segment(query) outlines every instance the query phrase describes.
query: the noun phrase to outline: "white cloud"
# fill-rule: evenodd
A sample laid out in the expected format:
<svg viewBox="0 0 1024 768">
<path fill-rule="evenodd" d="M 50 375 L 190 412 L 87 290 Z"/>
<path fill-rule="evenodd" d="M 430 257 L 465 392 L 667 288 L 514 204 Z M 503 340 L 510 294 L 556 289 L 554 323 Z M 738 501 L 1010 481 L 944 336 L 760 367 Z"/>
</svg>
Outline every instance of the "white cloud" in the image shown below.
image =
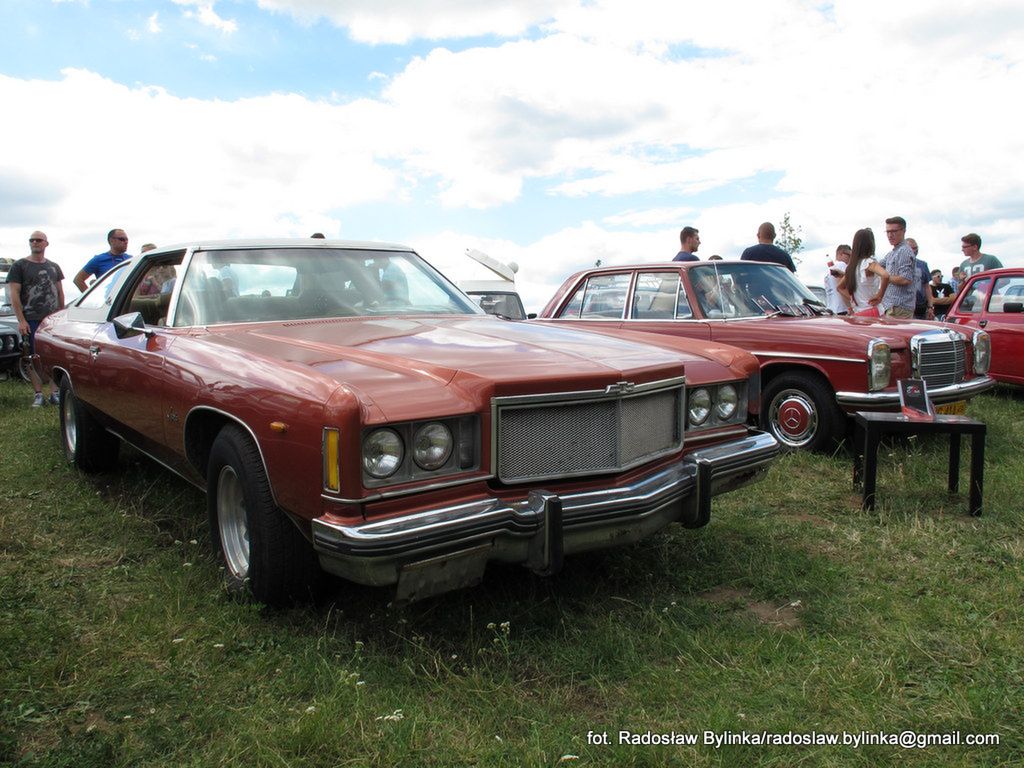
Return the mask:
<svg viewBox="0 0 1024 768">
<path fill-rule="evenodd" d="M 355 40 L 374 44 L 389 43 L 405 43 L 417 38 L 438 40 L 488 35 L 514 38 L 534 26 L 551 20 L 559 10 L 573 6 L 576 0 L 521 0 L 517 2 L 492 3 L 475 0 L 436 0 L 426 3 L 415 0 L 390 0 L 386 3 L 375 0 L 351 0 L 341 3 L 330 0 L 257 0 L 259 7 L 288 13 L 303 21 L 310 22 L 324 17 L 337 26 L 346 28 Z"/>
<path fill-rule="evenodd" d="M 149 31 L 154 34 L 157 34 L 161 32 L 161 28 L 158 17 L 158 12 L 154 12 L 147 20 L 147 27 Z"/>
<path fill-rule="evenodd" d="M 225 34 L 232 34 L 238 30 L 238 23 L 231 19 L 225 19 L 218 15 L 214 9 L 214 3 L 206 0 L 172 0 L 175 4 L 183 6 L 194 6 L 197 11 L 185 10 L 184 14 L 186 18 L 195 19 L 202 24 L 213 28 Z"/>
<path fill-rule="evenodd" d="M 1024 12 L 1016 2 L 965 6 L 957 1 L 892 3 L 841 1 L 827 7 L 815 2 L 668 4 L 652 0 L 503 4 L 508 21 L 467 3 L 387 4 L 260 0 L 260 6 L 313 18 L 324 15 L 374 41 L 481 33 L 489 24 L 508 38 L 542 23 L 538 40 L 511 39 L 458 52 L 436 47 L 389 78 L 370 76 L 382 88 L 378 98 L 338 103 L 281 94 L 231 101 L 176 98 L 157 88 L 130 88 L 75 69 L 54 83 L 0 77 L 0 101 L 16 115 L 42 99 L 59 119 L 43 125 L 0 124 L 0 146 L 20 148 L 0 163 L 0 193 L 8 178 L 31 178 L 29 163 L 63 185 L 31 209 L 63 224 L 65 242 L 95 243 L 110 226 L 124 225 L 146 239 L 303 234 L 317 230 L 355 236 L 344 207 L 412 200 L 430 194 L 453 210 L 501 209 L 536 188 L 576 203 L 600 198 L 612 213 L 602 220 L 568 219 L 549 232 L 513 242 L 491 239 L 481 232 L 426 229 L 407 241 L 440 258 L 473 247 L 521 265 L 519 280 L 535 310 L 568 272 L 591 264 L 665 260 L 675 253 L 682 224 L 700 227 L 703 253 L 733 257 L 751 243 L 757 223 L 791 212 L 810 248 L 800 272 L 816 282 L 823 253 L 867 225 L 881 231 L 885 215 L 904 215 L 931 265 L 947 271 L 959 254 L 959 235 L 974 229 L 1005 263 L 1024 263 L 1024 226 L 1016 209 L 1024 188 L 1015 164 L 1024 150 L 1013 93 L 1024 92 Z M 128 135 L 107 131 L 93 119 L 95 104 L 116 102 L 142 119 Z M 180 4 L 213 12 L 212 2 L 175 0 Z"/>
</svg>

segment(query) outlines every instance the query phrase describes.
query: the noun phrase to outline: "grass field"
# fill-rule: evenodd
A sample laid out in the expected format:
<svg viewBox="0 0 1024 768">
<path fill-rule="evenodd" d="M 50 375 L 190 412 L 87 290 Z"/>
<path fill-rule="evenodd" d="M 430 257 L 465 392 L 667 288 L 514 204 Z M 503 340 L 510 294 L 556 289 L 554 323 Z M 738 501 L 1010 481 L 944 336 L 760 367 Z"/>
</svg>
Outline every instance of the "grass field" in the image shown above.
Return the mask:
<svg viewBox="0 0 1024 768">
<path fill-rule="evenodd" d="M 877 510 L 863 513 L 852 488 L 850 456 L 789 455 L 777 463 L 763 483 L 716 500 L 711 525 L 695 532 L 676 528 L 631 548 L 571 558 L 557 578 L 543 579 L 517 568 L 491 568 L 481 587 L 393 610 L 388 591 L 339 585 L 331 602 L 277 613 L 230 599 L 221 591 L 201 494 L 137 453 L 124 451 L 118 473 L 87 478 L 66 466 L 58 447 L 56 408 L 28 409 L 29 388 L 5 381 L 0 393 L 0 766 L 554 766 L 558 765 L 1013 766 L 1024 764 L 1024 538 L 1024 396 L 1008 390 L 972 401 L 968 413 L 989 423 L 984 517 L 967 517 L 965 495 L 950 499 L 945 492 L 945 441 L 911 441 L 884 447 Z M 997 734 L 994 746 L 704 746 L 704 733 L 888 734 L 906 730 L 922 734 Z M 620 745 L 618 731 L 697 735 L 697 745 Z"/>
</svg>

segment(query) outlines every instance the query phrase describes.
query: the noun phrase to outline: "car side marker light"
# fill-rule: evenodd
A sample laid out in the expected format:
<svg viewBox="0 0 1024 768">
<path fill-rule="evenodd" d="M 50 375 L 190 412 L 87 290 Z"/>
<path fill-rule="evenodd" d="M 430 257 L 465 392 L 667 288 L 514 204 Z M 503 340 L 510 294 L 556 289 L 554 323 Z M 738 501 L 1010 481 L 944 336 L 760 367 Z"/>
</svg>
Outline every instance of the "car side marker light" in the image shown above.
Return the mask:
<svg viewBox="0 0 1024 768">
<path fill-rule="evenodd" d="M 324 428 L 323 433 L 323 481 L 325 490 L 333 492 L 340 492 L 340 470 L 339 466 L 340 454 L 340 434 L 338 429 L 332 428 Z"/>
</svg>

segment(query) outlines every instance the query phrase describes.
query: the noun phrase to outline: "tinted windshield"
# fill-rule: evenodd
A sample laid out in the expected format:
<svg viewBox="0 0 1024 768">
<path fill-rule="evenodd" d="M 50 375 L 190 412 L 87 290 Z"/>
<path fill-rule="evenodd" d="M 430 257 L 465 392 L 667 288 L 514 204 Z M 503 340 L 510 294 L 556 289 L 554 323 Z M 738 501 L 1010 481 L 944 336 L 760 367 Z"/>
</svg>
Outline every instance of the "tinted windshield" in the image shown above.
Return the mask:
<svg viewBox="0 0 1024 768">
<path fill-rule="evenodd" d="M 778 312 L 789 314 L 801 314 L 801 308 L 810 304 L 817 307 L 821 304 L 808 289 L 785 267 L 747 262 L 725 262 L 719 261 L 689 269 L 688 274 L 695 297 L 706 318 L 752 317 Z"/>
<path fill-rule="evenodd" d="M 439 274 L 414 253 L 405 251 L 373 251 L 319 248 L 252 248 L 231 250 L 195 252 L 184 279 L 173 325 L 182 326 L 237 322 L 275 321 L 368 315 L 423 314 L 480 314 L 478 310 Z"/>
</svg>

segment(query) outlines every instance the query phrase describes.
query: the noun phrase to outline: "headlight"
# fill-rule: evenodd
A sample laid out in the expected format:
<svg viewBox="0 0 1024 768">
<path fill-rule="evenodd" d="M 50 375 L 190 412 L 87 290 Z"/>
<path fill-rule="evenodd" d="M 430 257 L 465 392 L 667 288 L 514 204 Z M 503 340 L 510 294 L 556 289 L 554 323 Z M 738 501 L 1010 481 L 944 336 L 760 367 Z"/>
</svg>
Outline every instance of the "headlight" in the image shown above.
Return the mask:
<svg viewBox="0 0 1024 768">
<path fill-rule="evenodd" d="M 710 395 L 707 389 L 699 388 L 690 393 L 688 404 L 688 415 L 690 424 L 696 426 L 703 424 L 707 419 L 710 414 L 712 403 Z"/>
<path fill-rule="evenodd" d="M 868 391 L 881 390 L 888 386 L 891 375 L 891 352 L 887 343 L 878 339 L 874 339 L 868 343 Z"/>
<path fill-rule="evenodd" d="M 982 375 L 988 373 L 990 367 L 991 357 L 991 344 L 989 335 L 986 331 L 974 331 L 973 338 L 973 348 L 974 352 L 973 365 L 975 375 Z"/>
<path fill-rule="evenodd" d="M 363 443 L 363 465 L 365 470 L 370 476 L 380 479 L 386 478 L 394 474 L 400 467 L 404 458 L 404 447 L 401 439 L 395 431 L 390 429 L 380 429 L 368 434 Z"/>
<path fill-rule="evenodd" d="M 451 431 L 444 424 L 433 422 L 420 427 L 416 432 L 413 438 L 413 458 L 416 464 L 421 468 L 428 471 L 433 471 L 442 467 L 448 460 L 451 455 L 453 447 L 453 439 Z"/>
<path fill-rule="evenodd" d="M 715 412 L 717 417 L 722 420 L 728 420 L 735 414 L 739 400 L 735 387 L 727 383 L 718 390 L 715 408 Z"/>
</svg>

